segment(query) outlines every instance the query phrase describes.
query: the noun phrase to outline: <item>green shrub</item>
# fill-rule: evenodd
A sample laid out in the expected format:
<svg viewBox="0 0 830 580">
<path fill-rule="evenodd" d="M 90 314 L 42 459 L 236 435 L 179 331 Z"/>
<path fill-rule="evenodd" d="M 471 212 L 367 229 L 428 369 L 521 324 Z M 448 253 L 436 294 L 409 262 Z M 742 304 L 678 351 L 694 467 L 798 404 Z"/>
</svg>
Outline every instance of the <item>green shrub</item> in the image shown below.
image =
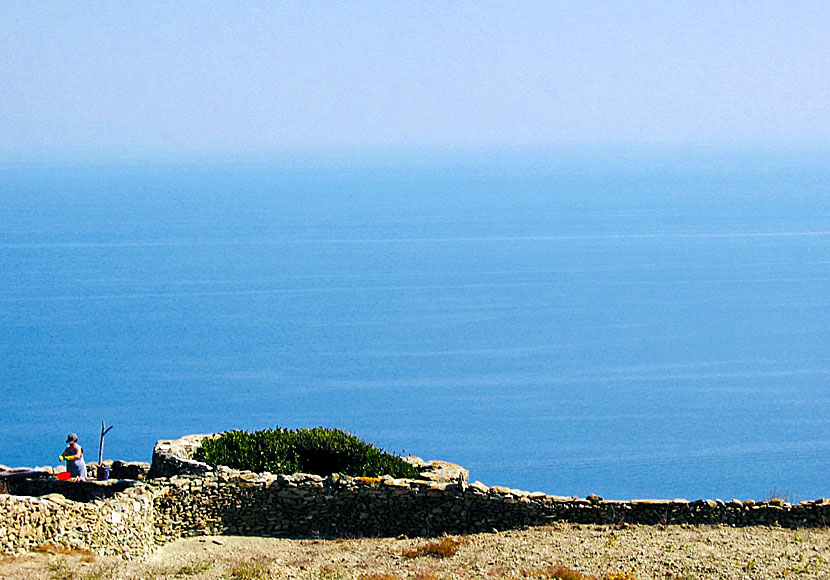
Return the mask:
<svg viewBox="0 0 830 580">
<path fill-rule="evenodd" d="M 197 455 L 198 459 L 214 466 L 220 465 L 257 472 L 281 473 L 286 474 L 300 472 L 322 475 L 341 473 L 353 476 L 373 476 L 388 475 L 397 478 L 418 478 L 418 470 L 398 456 L 388 453 L 341 430 L 318 427 L 313 429 L 290 430 L 282 428 L 252 432 L 235 430 L 225 433 L 214 439 L 205 439 Z"/>
</svg>

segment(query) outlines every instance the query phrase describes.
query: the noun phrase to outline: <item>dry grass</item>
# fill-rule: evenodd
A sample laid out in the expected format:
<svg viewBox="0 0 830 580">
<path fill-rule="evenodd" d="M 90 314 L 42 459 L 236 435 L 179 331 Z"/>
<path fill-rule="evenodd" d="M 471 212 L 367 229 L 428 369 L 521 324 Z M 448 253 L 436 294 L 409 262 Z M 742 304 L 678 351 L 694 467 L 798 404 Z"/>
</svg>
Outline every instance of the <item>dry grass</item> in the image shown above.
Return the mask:
<svg viewBox="0 0 830 580">
<path fill-rule="evenodd" d="M 78 550 L 44 545 L 36 553 L 0 560 L 0 580 L 444 580 L 765 580 L 776 579 L 830 580 L 830 529 L 805 529 L 705 527 L 661 527 L 633 526 L 621 529 L 605 526 L 563 524 L 553 527 L 431 539 L 387 538 L 330 541 L 257 538 L 253 537 L 193 538 L 181 540 L 161 548 L 145 561 L 124 561 L 112 556 L 99 556 L 94 565 L 83 562 Z"/>
<path fill-rule="evenodd" d="M 50 580 L 76 580 L 77 576 L 75 572 L 67 566 L 64 561 L 53 561 L 46 564 L 50 574 Z"/>
<path fill-rule="evenodd" d="M 79 548 L 71 548 L 51 543 L 44 543 L 34 548 L 32 551 L 40 553 L 49 554 L 74 555 L 82 556 L 82 561 L 87 562 L 95 562 L 95 553 L 91 550 Z"/>
<path fill-rule="evenodd" d="M 521 575 L 526 578 L 530 578 L 548 580 L 638 580 L 633 574 L 626 572 L 614 572 L 606 574 L 600 578 L 590 575 L 586 575 L 572 569 L 560 565 L 547 568 L 537 569 L 526 569 L 521 572 Z"/>
<path fill-rule="evenodd" d="M 439 540 L 433 541 L 411 549 L 404 550 L 403 555 L 408 558 L 427 556 L 438 558 L 446 558 L 454 556 L 464 542 L 448 537 L 444 537 Z"/>
<path fill-rule="evenodd" d="M 228 578 L 231 580 L 267 580 L 270 576 L 270 571 L 272 560 L 264 557 L 256 557 L 249 560 L 231 563 L 228 570 Z"/>
<path fill-rule="evenodd" d="M 342 574 L 341 570 L 333 566 L 329 565 L 326 565 L 319 568 L 321 578 L 326 579 L 334 579 L 341 578 Z"/>
<path fill-rule="evenodd" d="M 211 560 L 207 560 L 205 561 L 199 561 L 193 562 L 176 567 L 172 572 L 173 576 L 193 576 L 208 570 L 213 566 L 215 562 Z"/>
<path fill-rule="evenodd" d="M 587 576 L 579 572 L 563 566 L 554 566 L 549 568 L 537 569 L 527 569 L 522 571 L 522 576 L 526 578 L 549 580 L 598 580 L 592 576 Z"/>
<path fill-rule="evenodd" d="M 118 567 L 115 563 L 107 563 L 96 567 L 83 574 L 80 578 L 80 580 L 110 580 L 113 578 L 117 578 L 116 574 Z"/>
</svg>

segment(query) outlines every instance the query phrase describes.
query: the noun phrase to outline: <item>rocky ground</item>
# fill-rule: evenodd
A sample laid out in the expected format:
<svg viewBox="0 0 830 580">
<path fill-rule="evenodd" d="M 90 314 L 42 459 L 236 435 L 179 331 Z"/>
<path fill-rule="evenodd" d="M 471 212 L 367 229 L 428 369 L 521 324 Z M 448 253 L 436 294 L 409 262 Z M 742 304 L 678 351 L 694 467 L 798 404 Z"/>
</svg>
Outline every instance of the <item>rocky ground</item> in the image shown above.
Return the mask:
<svg viewBox="0 0 830 580">
<path fill-rule="evenodd" d="M 250 580 L 278 579 L 363 580 L 436 580 L 440 579 L 561 578 L 576 580 L 593 577 L 617 580 L 652 580 L 769 579 L 773 578 L 830 579 L 830 529 L 732 528 L 725 527 L 647 526 L 610 527 L 566 524 L 513 531 L 453 537 L 459 542 L 456 554 L 442 557 L 417 554 L 436 545 L 437 540 L 398 538 L 329 540 L 298 540 L 242 537 L 206 537 L 181 540 L 162 547 L 145 562 L 129 562 L 77 552 L 63 553 L 58 549 L 46 547 L 43 552 L 0 559 L 0 579 L 88 580 L 221 579 Z M 443 546 L 451 553 L 454 546 L 450 541 Z"/>
</svg>

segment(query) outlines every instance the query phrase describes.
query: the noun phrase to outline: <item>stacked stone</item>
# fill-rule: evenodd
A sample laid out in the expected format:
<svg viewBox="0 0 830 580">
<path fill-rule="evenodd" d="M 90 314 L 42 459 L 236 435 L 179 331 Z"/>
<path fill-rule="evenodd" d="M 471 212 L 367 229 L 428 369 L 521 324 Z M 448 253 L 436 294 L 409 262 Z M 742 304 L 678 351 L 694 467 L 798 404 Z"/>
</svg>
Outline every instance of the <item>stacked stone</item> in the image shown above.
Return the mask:
<svg viewBox="0 0 830 580">
<path fill-rule="evenodd" d="M 88 502 L 98 499 L 107 499 L 134 486 L 139 482 L 128 480 L 109 480 L 100 482 L 94 481 L 62 481 L 48 477 L 37 477 L 29 479 L 17 478 L 7 482 L 9 493 L 20 496 L 43 496 L 51 494 L 59 494 L 68 499 L 78 502 Z"/>
<path fill-rule="evenodd" d="M 154 451 L 153 471 L 178 475 L 174 485 L 157 506 L 161 518 L 175 523 L 161 525 L 171 537 L 177 533 L 231 533 L 284 536 L 393 535 L 430 535 L 442 533 L 464 533 L 513 528 L 555 521 L 592 524 L 717 524 L 736 525 L 825 526 L 830 524 L 830 501 L 820 500 L 792 506 L 778 500 L 760 503 L 716 500 L 658 500 L 606 501 L 594 495 L 583 498 L 553 496 L 495 486 L 490 488 L 478 482 L 467 486 L 468 472 L 457 465 L 438 461 L 426 462 L 416 457 L 406 458 L 421 471 L 422 480 L 397 480 L 390 478 L 351 478 L 337 474 L 326 478 L 304 474 L 286 476 L 235 471 L 221 467 L 217 469 L 192 459 L 204 438 L 217 435 L 193 435 L 181 439 L 158 442 Z M 201 499 L 199 505 L 188 505 L 187 494 L 197 494 Z M 176 514 L 196 514 L 189 522 L 177 521 Z"/>
<path fill-rule="evenodd" d="M 89 543 L 91 549 L 104 555 L 115 555 L 127 558 L 143 557 L 150 554 L 156 547 L 156 535 L 155 518 L 153 509 L 155 489 L 144 486 L 137 486 L 128 489 L 109 500 L 94 502 L 97 512 L 96 529 L 97 533 L 93 536 L 94 541 Z"/>
<path fill-rule="evenodd" d="M 830 500 L 825 499 L 791 505 L 782 501 L 660 500 L 608 501 L 594 495 L 583 498 L 557 496 L 467 482 L 467 471 L 453 464 L 408 458 L 422 472 L 424 480 L 354 477 L 335 474 L 325 477 L 306 474 L 280 475 L 214 468 L 191 458 L 206 434 L 157 444 L 150 471 L 157 476 L 144 483 L 136 481 L 147 474 L 148 464 L 112 464 L 113 473 L 136 474 L 136 479 L 99 482 L 64 482 L 46 477 L 16 477 L 6 479 L 11 495 L 0 495 L 0 550 L 8 554 L 28 550 L 47 542 L 130 558 L 147 555 L 159 543 L 201 534 L 230 534 L 285 537 L 423 536 L 502 530 L 559 521 L 589 524 L 705 524 L 807 527 L 830 526 Z"/>
<path fill-rule="evenodd" d="M 157 441 L 153 451 L 151 468 L 148 474 L 150 478 L 172 477 L 178 475 L 200 475 L 214 471 L 213 467 L 205 463 L 193 460 L 195 453 L 201 446 L 204 439 L 218 437 L 218 434 L 197 434 L 183 437 L 177 440 L 161 440 Z"/>
<path fill-rule="evenodd" d="M 109 475 L 111 479 L 120 479 L 144 481 L 148 478 L 150 468 L 150 464 L 145 462 L 136 462 L 114 461 L 110 466 L 110 471 Z"/>
<path fill-rule="evenodd" d="M 464 505 L 475 503 L 476 487 L 466 488 L 460 484 L 378 478 L 353 478 L 336 474 L 325 478 L 310 474 L 278 475 L 233 471 L 221 468 L 200 477 L 177 476 L 170 479 L 157 496 L 155 508 L 159 535 L 166 540 L 184 535 L 229 533 L 234 534 L 272 536 L 325 536 L 429 535 L 467 531 L 470 525 Z M 480 514 L 480 529 L 492 529 L 487 517 Z"/>
<path fill-rule="evenodd" d="M 738 502 L 669 500 L 639 500 L 623 502 L 552 496 L 495 486 L 489 488 L 477 482 L 470 485 L 384 478 L 353 478 L 335 474 L 326 478 L 305 474 L 287 476 L 234 471 L 221 469 L 200 477 L 178 476 L 170 480 L 156 500 L 156 516 L 160 536 L 167 540 L 185 535 L 218 534 L 306 537 L 322 537 L 456 534 L 509 529 L 558 521 L 591 524 L 696 524 L 759 525 L 795 527 L 827 525 L 830 521 L 830 501 L 807 502 L 794 506 L 777 502 Z"/>
<path fill-rule="evenodd" d="M 53 539 L 63 532 L 63 526 L 58 515 L 60 511 L 58 502 L 42 498 L 21 497 L 10 495 L 0 495 L 0 547 L 3 553 L 11 554 L 33 549 L 37 546 Z"/>
<path fill-rule="evenodd" d="M 143 557 L 154 549 L 155 528 L 153 513 L 153 491 L 149 488 L 134 488 L 126 491 L 115 498 L 87 503 L 75 502 L 57 494 L 39 497 L 0 495 L 0 549 L 3 553 L 12 554 L 27 551 L 48 543 L 68 548 L 89 549 L 101 554 L 132 558 Z"/>
<path fill-rule="evenodd" d="M 830 500 L 819 500 L 793 505 L 777 500 L 762 502 L 732 500 L 728 502 L 720 500 L 649 500 L 613 501 L 564 498 L 553 503 L 549 519 L 584 524 L 617 524 L 668 525 L 675 524 L 748 526 L 757 525 L 791 527 L 815 527 L 828 525 L 830 514 Z"/>
</svg>

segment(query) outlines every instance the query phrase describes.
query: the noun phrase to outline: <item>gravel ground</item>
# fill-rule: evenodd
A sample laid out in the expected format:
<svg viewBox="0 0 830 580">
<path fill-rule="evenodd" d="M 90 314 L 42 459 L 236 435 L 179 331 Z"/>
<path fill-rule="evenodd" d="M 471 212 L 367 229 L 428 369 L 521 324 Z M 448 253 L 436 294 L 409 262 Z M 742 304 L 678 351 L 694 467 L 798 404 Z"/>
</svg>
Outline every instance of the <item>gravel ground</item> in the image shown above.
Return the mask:
<svg viewBox="0 0 830 580">
<path fill-rule="evenodd" d="M 564 524 L 555 526 L 453 537 L 461 543 L 456 554 L 448 557 L 412 556 L 404 553 L 430 544 L 436 540 L 396 538 L 331 540 L 299 540 L 226 536 L 184 539 L 162 547 L 142 563 L 79 554 L 40 553 L 0 559 L 0 578 L 17 579 L 79 580 L 230 579 L 243 580 L 286 579 L 343 580 L 417 580 L 527 578 L 556 578 L 552 571 L 557 565 L 591 576 L 635 580 L 771 579 L 775 578 L 830 579 L 830 529 L 737 528 L 696 526 L 630 526 L 622 528 Z"/>
</svg>

